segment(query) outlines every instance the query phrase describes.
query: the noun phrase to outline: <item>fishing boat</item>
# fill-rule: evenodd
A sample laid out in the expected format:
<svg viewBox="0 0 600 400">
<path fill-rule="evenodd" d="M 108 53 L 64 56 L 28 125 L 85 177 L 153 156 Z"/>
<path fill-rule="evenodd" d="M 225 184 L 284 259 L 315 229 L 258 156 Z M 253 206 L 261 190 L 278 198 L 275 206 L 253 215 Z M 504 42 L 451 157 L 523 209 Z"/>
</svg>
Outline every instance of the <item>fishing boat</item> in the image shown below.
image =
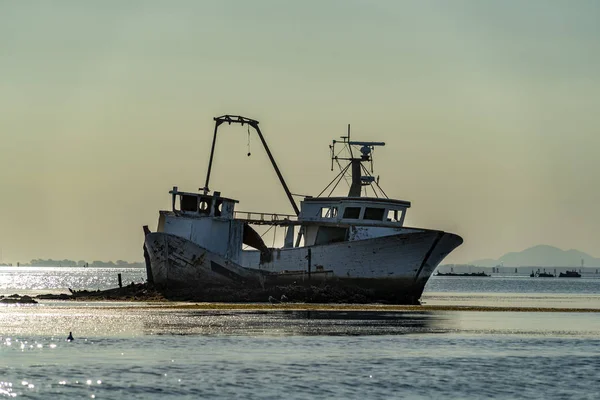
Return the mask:
<svg viewBox="0 0 600 400">
<path fill-rule="evenodd" d="M 461 273 L 452 273 L 454 272 L 446 273 L 437 272 L 434 276 L 440 276 L 461 277 L 488 277 L 492 276 L 486 273 L 482 271 L 482 272 Z"/>
<path fill-rule="evenodd" d="M 535 272 L 532 271 L 531 275 L 530 273 L 530 277 L 551 278 L 555 277 L 555 275 L 550 273 L 544 272 L 546 271 L 540 272 L 539 270 Z"/>
<path fill-rule="evenodd" d="M 575 270 L 570 270 L 572 271 L 560 272 L 559 277 L 578 278 L 582 277 L 581 276 L 581 274 Z"/>
<path fill-rule="evenodd" d="M 336 163 L 341 171 L 317 197 L 303 196 L 298 205 L 274 159 L 256 120 L 236 115 L 214 117 L 215 125 L 205 184 L 198 192 L 184 192 L 175 187 L 171 191 L 171 210 L 160 211 L 156 232 L 146 231 L 144 246 L 149 278 L 158 288 L 183 288 L 200 291 L 207 288 L 222 287 L 266 289 L 283 285 L 328 285 L 367 290 L 377 298 L 396 303 L 417 304 L 427 281 L 439 263 L 463 241 L 459 235 L 438 230 L 408 227 L 404 223 L 411 202 L 388 198 L 373 174 L 373 153 L 376 148 L 384 146 L 384 142 L 353 141 L 348 133 L 330 144 L 332 171 Z M 219 191 L 210 191 L 209 186 L 218 131 L 225 124 L 247 125 L 257 133 L 290 203 L 293 214 L 237 211 L 238 200 L 222 196 Z M 257 230 L 266 226 L 284 230 L 283 245 L 269 248 Z M 347 196 L 333 196 L 334 190 L 341 181 L 350 178 Z M 365 196 L 368 189 L 373 195 Z"/>
</svg>

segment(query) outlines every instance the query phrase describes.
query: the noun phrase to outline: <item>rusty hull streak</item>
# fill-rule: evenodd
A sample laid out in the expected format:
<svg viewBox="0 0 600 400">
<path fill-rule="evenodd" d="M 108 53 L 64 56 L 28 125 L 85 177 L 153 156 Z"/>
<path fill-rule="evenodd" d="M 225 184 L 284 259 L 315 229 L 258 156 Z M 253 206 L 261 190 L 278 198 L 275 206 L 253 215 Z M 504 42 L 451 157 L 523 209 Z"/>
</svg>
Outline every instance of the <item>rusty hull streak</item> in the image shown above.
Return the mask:
<svg viewBox="0 0 600 400">
<path fill-rule="evenodd" d="M 423 269 L 432 253 L 444 234 L 444 232 L 439 232 L 434 241 L 431 247 L 425 256 L 415 276 L 414 280 L 417 281 Z"/>
</svg>

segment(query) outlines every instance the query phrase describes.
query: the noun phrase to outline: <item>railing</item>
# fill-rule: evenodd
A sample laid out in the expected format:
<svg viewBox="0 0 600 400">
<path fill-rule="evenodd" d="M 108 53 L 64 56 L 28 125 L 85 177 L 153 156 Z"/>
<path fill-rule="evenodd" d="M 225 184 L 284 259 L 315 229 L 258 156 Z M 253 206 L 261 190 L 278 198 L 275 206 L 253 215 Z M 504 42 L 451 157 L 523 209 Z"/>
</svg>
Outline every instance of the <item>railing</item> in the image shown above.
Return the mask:
<svg viewBox="0 0 600 400">
<path fill-rule="evenodd" d="M 242 211 L 234 211 L 234 218 L 239 220 L 243 220 L 250 223 L 261 224 L 270 224 L 274 225 L 279 224 L 286 224 L 296 222 L 299 218 L 295 215 L 284 214 L 270 213 L 250 212 Z"/>
</svg>

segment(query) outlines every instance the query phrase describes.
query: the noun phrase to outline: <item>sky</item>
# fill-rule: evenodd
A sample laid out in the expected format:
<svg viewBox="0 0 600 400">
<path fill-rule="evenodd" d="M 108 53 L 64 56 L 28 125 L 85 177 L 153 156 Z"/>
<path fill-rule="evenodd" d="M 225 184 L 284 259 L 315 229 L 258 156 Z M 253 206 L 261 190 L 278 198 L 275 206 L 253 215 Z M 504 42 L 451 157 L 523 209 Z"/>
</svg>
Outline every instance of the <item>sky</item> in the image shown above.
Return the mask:
<svg viewBox="0 0 600 400">
<path fill-rule="evenodd" d="M 497 256 L 539 244 L 578 249 L 600 257 L 600 156 L 600 5 L 597 1 L 509 0 L 322 1 L 236 0 L 206 1 L 58 1 L 0 0 L 0 246 L 3 262 L 27 262 L 34 258 L 142 261 L 143 225 L 156 229 L 159 209 L 169 209 L 171 186 L 194 192 L 204 184 L 215 115 L 240 114 L 257 120 L 293 193 L 316 195 L 338 172 L 331 172 L 328 144 L 343 134 L 350 123 L 354 139 L 385 141 L 387 146 L 376 150 L 375 169 L 388 196 L 413 202 L 405 224 L 459 233 L 465 241 L 445 262 L 460 262 Z M 220 132 L 210 188 L 240 200 L 238 210 L 291 213 L 290 207 L 256 135 L 250 135 L 250 153 L 246 128 L 231 126 Z"/>
</svg>

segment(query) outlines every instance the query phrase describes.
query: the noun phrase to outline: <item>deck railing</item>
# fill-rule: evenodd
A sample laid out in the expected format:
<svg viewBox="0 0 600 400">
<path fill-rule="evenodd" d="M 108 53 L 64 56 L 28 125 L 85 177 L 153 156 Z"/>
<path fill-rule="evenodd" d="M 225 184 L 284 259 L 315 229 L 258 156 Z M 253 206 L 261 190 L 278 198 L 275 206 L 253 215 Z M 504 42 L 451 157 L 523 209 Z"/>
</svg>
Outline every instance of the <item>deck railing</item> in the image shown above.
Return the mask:
<svg viewBox="0 0 600 400">
<path fill-rule="evenodd" d="M 286 214 L 270 213 L 255 212 L 239 211 L 234 211 L 234 218 L 236 219 L 243 220 L 247 222 L 259 224 L 283 224 L 291 222 L 296 222 L 299 218 L 295 215 Z"/>
</svg>

